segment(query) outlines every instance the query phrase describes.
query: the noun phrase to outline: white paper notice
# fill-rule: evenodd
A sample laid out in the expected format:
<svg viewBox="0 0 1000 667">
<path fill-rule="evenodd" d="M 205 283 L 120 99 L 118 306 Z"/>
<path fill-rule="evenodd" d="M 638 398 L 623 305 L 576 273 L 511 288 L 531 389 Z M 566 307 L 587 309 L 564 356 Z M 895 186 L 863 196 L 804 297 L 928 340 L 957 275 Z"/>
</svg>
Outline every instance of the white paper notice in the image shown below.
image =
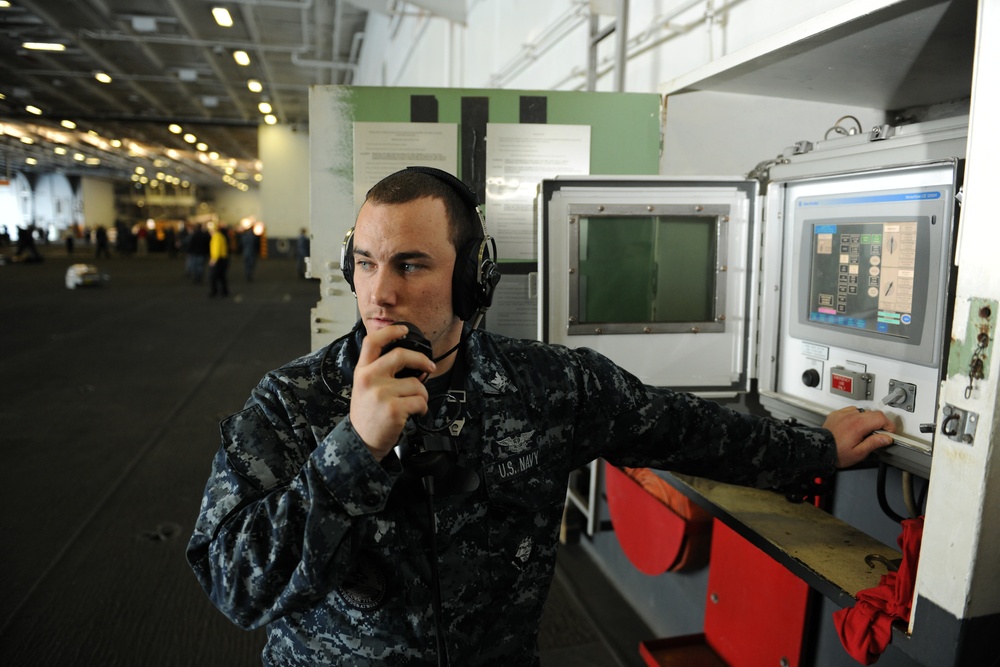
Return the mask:
<svg viewBox="0 0 1000 667">
<path fill-rule="evenodd" d="M 355 211 L 360 209 L 369 188 L 389 174 L 409 166 L 427 166 L 439 168 L 452 174 L 457 174 L 458 164 L 458 125 L 453 123 L 396 123 L 354 122 L 354 195 Z"/>
<path fill-rule="evenodd" d="M 486 206 L 487 224 L 491 234 L 497 241 L 499 257 L 504 260 L 537 261 L 537 237 L 533 209 L 533 203 L 540 180 L 560 175 L 587 175 L 590 170 L 590 125 L 517 124 L 487 123 Z"/>
</svg>

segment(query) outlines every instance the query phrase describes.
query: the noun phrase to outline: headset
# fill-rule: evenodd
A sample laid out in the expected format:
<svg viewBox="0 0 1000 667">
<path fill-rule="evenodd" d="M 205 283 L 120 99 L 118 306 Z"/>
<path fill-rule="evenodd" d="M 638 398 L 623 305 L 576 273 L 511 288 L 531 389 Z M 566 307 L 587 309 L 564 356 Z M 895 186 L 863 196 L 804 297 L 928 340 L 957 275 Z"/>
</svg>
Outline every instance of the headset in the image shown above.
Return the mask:
<svg viewBox="0 0 1000 667">
<path fill-rule="evenodd" d="M 457 255 L 452 279 L 453 311 L 463 321 L 473 320 L 472 329 L 477 328 L 487 309 L 491 306 L 495 290 L 501 275 L 496 259 L 497 252 L 494 239 L 487 233 L 484 216 L 475 192 L 457 177 L 440 169 L 423 166 L 410 166 L 384 178 L 388 179 L 404 173 L 421 173 L 432 177 L 446 184 L 461 200 L 467 210 L 467 219 L 462 223 L 471 224 L 477 221 L 482 234 L 477 234 L 461 248 L 457 249 Z M 353 235 L 355 231 L 353 227 L 344 238 L 341 251 L 341 269 L 344 277 L 355 296 Z"/>
</svg>

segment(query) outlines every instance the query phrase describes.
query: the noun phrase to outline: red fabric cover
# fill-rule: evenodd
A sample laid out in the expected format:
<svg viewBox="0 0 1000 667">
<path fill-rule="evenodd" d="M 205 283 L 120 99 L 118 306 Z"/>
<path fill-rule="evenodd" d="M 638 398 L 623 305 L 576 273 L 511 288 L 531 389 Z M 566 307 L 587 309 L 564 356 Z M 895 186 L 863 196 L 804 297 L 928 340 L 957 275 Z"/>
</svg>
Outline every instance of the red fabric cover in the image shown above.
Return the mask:
<svg viewBox="0 0 1000 667">
<path fill-rule="evenodd" d="M 859 592 L 854 606 L 833 612 L 833 619 L 837 632 L 846 651 L 861 664 L 870 665 L 876 662 L 891 641 L 891 627 L 894 620 L 909 622 L 923 527 L 923 517 L 902 521 L 902 533 L 897 540 L 903 555 L 898 572 L 890 572 L 882 576 L 879 585 Z"/>
<path fill-rule="evenodd" d="M 605 487 L 612 524 L 623 551 L 634 566 L 646 575 L 657 575 L 667 571 L 678 571 L 704 566 L 707 561 L 711 525 L 710 516 L 649 469 L 621 468 L 605 465 Z"/>
</svg>

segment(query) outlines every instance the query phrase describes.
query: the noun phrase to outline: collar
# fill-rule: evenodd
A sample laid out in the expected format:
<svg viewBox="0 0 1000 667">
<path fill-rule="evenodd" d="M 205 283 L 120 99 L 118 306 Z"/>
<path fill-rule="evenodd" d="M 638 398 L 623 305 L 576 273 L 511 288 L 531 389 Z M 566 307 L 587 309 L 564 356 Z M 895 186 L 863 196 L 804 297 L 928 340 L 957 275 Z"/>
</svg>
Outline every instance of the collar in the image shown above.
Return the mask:
<svg viewBox="0 0 1000 667">
<path fill-rule="evenodd" d="M 468 369 L 465 385 L 469 392 L 469 407 L 478 411 L 481 407 L 479 397 L 483 395 L 500 395 L 516 393 L 517 389 L 511 378 L 516 377 L 492 334 L 481 330 L 466 330 L 462 333 L 468 338 L 455 353 L 463 355 L 463 366 Z M 322 369 L 331 385 L 342 387 L 339 394 L 346 399 L 350 398 L 353 374 L 366 332 L 362 321 L 358 320 L 350 332 L 330 345 L 324 354 L 328 359 L 326 368 Z"/>
</svg>

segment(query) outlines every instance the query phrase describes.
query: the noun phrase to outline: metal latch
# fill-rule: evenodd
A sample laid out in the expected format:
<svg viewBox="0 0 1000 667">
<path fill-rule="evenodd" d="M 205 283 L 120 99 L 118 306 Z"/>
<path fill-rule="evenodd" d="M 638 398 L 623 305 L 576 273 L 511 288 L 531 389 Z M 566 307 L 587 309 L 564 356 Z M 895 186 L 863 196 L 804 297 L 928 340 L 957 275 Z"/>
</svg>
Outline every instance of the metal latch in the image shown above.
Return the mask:
<svg viewBox="0 0 1000 667">
<path fill-rule="evenodd" d="M 952 440 L 970 445 L 974 440 L 977 428 L 978 414 L 970 411 L 963 410 L 947 403 L 942 410 L 944 418 L 941 424 L 941 433 Z"/>
<path fill-rule="evenodd" d="M 879 141 L 887 139 L 893 136 L 894 132 L 894 127 L 889 124 L 875 126 L 871 129 L 869 135 L 869 141 Z"/>
</svg>

